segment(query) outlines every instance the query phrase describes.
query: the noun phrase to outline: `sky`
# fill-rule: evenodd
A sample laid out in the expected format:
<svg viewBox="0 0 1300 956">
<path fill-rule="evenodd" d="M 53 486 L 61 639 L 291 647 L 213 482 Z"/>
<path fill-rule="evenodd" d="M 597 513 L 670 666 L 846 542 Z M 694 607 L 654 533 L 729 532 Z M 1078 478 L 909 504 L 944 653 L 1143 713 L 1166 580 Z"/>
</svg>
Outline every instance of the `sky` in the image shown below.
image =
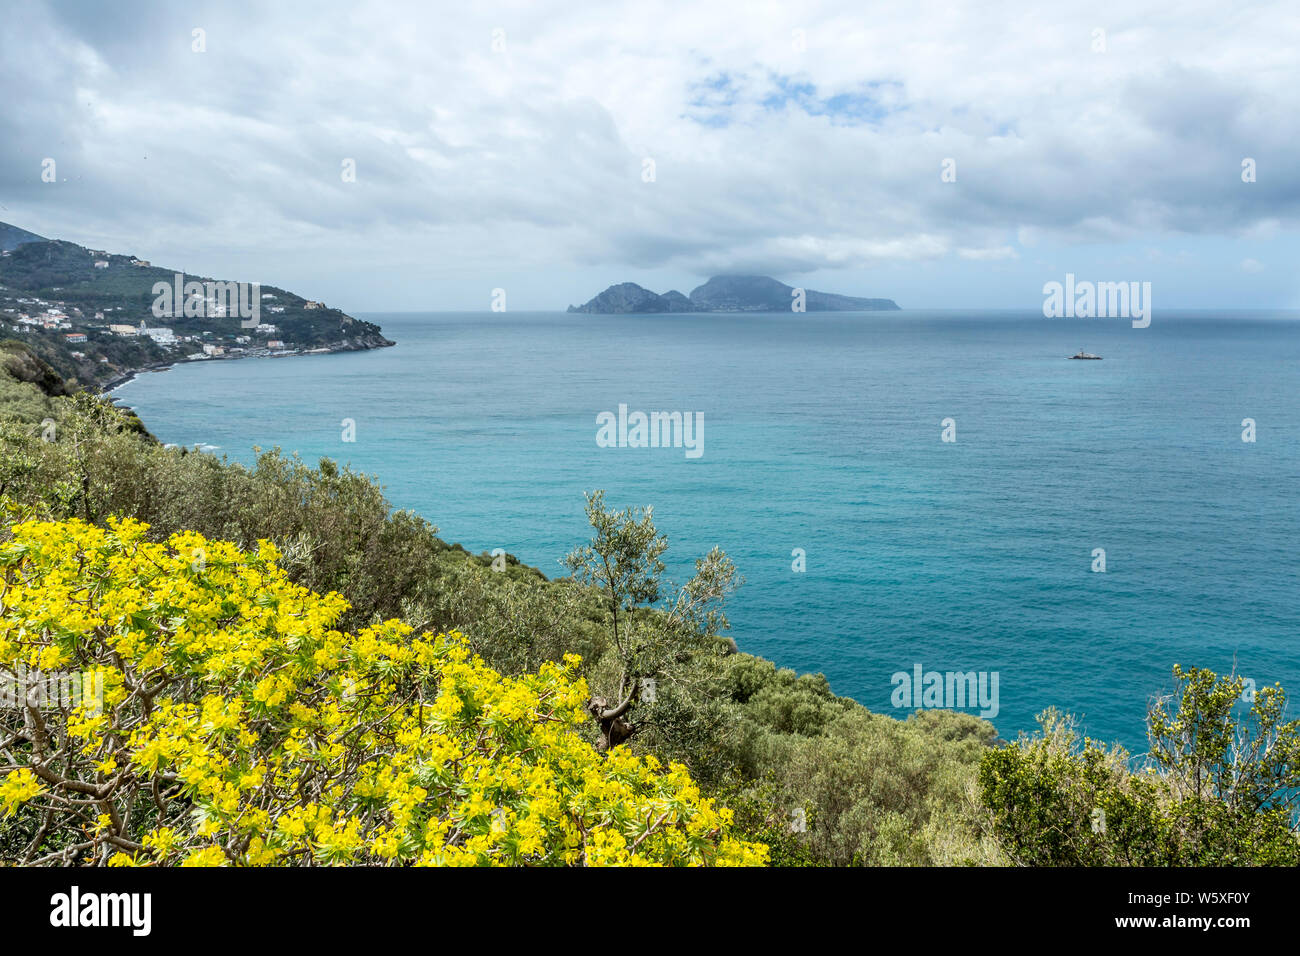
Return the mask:
<svg viewBox="0 0 1300 956">
<path fill-rule="evenodd" d="M 1074 273 L 1081 281 L 1151 281 L 1154 308 L 1300 308 L 1300 4 L 1285 2 L 892 3 L 632 2 L 190 3 L 8 2 L 0 42 L 0 219 L 39 234 L 140 257 L 197 275 L 274 284 L 351 312 L 485 310 L 501 288 L 509 311 L 562 309 L 622 280 L 686 293 L 715 273 L 756 273 L 820 291 L 893 298 L 904 308 L 1041 308 L 1044 284 Z"/>
</svg>

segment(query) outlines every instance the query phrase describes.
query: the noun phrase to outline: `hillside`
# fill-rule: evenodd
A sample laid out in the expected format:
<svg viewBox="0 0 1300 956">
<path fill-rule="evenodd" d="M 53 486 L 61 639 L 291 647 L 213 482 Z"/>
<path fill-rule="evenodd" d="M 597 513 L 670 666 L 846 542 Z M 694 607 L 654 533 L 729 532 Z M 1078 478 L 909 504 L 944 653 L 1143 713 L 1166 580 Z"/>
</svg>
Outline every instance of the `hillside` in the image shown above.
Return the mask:
<svg viewBox="0 0 1300 956">
<path fill-rule="evenodd" d="M 175 287 L 178 270 L 154 266 L 131 255 L 89 249 L 68 241 L 48 240 L 0 222 L 0 319 L 0 335 L 19 338 L 63 377 L 83 386 L 108 387 L 138 370 L 168 365 L 178 361 L 298 354 L 310 352 L 359 350 L 392 345 L 378 326 L 278 287 L 226 282 L 183 273 L 181 289 Z"/>
<path fill-rule="evenodd" d="M 611 286 L 581 306 L 570 305 L 567 311 L 571 313 L 605 314 L 656 313 L 780 312 L 791 311 L 795 300 L 795 288 L 767 276 L 714 276 L 685 296 L 675 290 L 660 295 L 631 282 Z M 899 307 L 892 299 L 855 297 L 804 289 L 804 311 L 897 311 Z"/>
<path fill-rule="evenodd" d="M 849 698 L 837 697 L 822 675 L 798 675 L 740 651 L 718 632 L 726 626 L 722 615 L 681 611 L 677 586 L 665 587 L 664 601 L 641 600 L 618 620 L 635 627 L 639 646 L 632 661 L 617 641 L 607 593 L 578 577 L 549 579 L 534 567 L 448 544 L 424 518 L 391 508 L 377 482 L 326 459 L 315 468 L 275 450 L 263 452 L 248 467 L 206 454 L 165 446 L 140 433 L 135 420 L 95 395 L 45 397 L 31 384 L 10 379 L 13 389 L 31 393 L 26 408 L 0 406 L 0 497 L 16 514 L 61 522 L 76 518 L 99 527 L 120 515 L 147 523 L 150 543 L 177 541 L 235 557 L 225 544 L 266 557 L 263 540 L 277 545 L 288 580 L 319 595 L 342 594 L 338 631 L 355 634 L 381 621 L 406 620 L 430 634 L 460 632 L 472 653 L 500 675 L 532 681 L 544 668 L 563 665 L 586 682 L 584 709 L 620 691 L 620 673 L 629 664 L 657 682 L 657 693 L 631 702 L 618 723 L 627 755 L 683 765 L 704 795 L 735 811 L 735 837 L 769 844 L 775 864 L 789 865 L 903 862 L 921 864 L 998 861 L 997 852 L 959 796 L 974 782 L 980 759 L 993 743 L 993 726 L 970 715 L 936 711 L 901 720 L 870 713 Z M 0 823 L 0 862 L 20 858 L 38 840 L 39 814 L 21 811 Z M 602 729 L 593 715 L 573 730 L 598 748 Z M 176 831 L 191 833 L 192 815 L 177 813 Z M 807 833 L 790 830 L 795 812 L 807 815 Z M 698 580 L 682 587 L 712 603 Z M 183 572 L 192 566 L 188 550 L 182 563 L 159 556 Z M 667 543 L 652 526 L 642 525 L 651 539 Z M 0 545 L 14 534 L 0 524 Z"/>
<path fill-rule="evenodd" d="M 0 221 L 0 251 L 10 251 L 25 243 L 45 241 L 43 237 Z"/>
</svg>

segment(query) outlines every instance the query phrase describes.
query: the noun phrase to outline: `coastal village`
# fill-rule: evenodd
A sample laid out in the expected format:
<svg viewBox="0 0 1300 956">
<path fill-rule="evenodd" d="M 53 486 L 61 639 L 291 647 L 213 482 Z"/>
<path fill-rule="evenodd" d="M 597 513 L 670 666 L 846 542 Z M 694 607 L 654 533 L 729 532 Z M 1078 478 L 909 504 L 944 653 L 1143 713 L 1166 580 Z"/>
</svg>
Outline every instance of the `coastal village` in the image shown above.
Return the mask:
<svg viewBox="0 0 1300 956">
<path fill-rule="evenodd" d="M 278 328 L 274 323 L 262 322 L 254 328 L 232 332 L 229 326 L 201 330 L 194 334 L 178 334 L 171 326 L 159 323 L 151 327 L 145 318 L 134 324 L 135 315 L 129 315 L 123 305 L 90 312 L 62 300 L 17 294 L 0 284 L 0 316 L 7 332 L 30 334 L 37 331 L 60 332 L 68 345 L 89 344 L 92 338 L 145 338 L 187 360 L 202 360 L 229 357 L 293 354 L 297 350 L 278 337 Z M 209 296 L 203 299 L 201 312 L 214 320 L 226 318 L 226 305 Z M 283 313 L 284 307 L 275 303 L 275 293 L 262 293 L 262 309 L 272 314 Z M 106 270 L 110 265 L 107 254 L 91 252 L 96 255 L 93 268 Z M 131 259 L 132 267 L 149 267 L 149 261 Z M 320 303 L 308 302 L 305 307 L 309 309 L 322 307 Z M 0 258 L 9 257 L 10 251 L 3 251 Z M 83 358 L 85 353 L 74 353 L 74 357 Z M 309 351 L 324 352 L 329 349 L 321 348 Z"/>
<path fill-rule="evenodd" d="M 0 249 L 0 338 L 23 341 L 67 378 L 110 389 L 139 371 L 161 369 L 182 362 L 313 354 L 389 345 L 376 327 L 329 308 L 325 303 L 301 298 L 283 290 L 257 291 L 256 325 L 246 324 L 228 299 L 212 288 L 226 283 L 194 282 L 185 285 L 207 290 L 178 293 L 175 305 L 159 310 L 150 291 L 157 281 L 170 281 L 173 274 L 138 258 L 58 242 L 56 266 L 35 281 L 14 281 L 20 266 L 36 268 L 15 258 L 33 259 L 29 249 Z"/>
</svg>

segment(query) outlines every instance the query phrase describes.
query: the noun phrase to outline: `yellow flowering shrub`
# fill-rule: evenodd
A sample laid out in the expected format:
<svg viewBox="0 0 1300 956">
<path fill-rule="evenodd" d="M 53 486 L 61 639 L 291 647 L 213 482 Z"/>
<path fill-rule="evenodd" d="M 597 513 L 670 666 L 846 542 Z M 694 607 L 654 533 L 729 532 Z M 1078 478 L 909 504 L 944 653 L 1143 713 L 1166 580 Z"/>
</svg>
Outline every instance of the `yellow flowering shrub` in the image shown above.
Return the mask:
<svg viewBox="0 0 1300 956">
<path fill-rule="evenodd" d="M 319 595 L 289 582 L 269 541 L 250 552 L 188 532 L 151 544 L 141 522 L 115 519 L 105 528 L 75 521 L 18 523 L 0 549 L 0 679 L 18 687 L 36 670 L 75 672 L 81 699 L 42 700 L 12 692 L 0 715 L 0 850 L 6 862 L 195 865 L 762 865 L 767 848 L 730 837 L 731 813 L 702 796 L 684 768 L 634 756 L 621 748 L 600 754 L 578 732 L 588 691 L 572 657 L 517 679 L 504 678 L 471 655 L 461 634 L 421 635 L 395 619 L 349 634 L 334 628 L 347 603 L 337 594 Z"/>
</svg>

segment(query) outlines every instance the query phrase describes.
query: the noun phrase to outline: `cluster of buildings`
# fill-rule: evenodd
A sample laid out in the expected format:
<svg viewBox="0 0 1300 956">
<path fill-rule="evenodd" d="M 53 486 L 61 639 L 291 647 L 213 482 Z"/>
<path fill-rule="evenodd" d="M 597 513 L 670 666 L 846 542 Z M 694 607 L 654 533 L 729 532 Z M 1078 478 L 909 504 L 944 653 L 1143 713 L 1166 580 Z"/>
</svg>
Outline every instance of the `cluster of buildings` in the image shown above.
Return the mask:
<svg viewBox="0 0 1300 956">
<path fill-rule="evenodd" d="M 171 328 L 163 326 L 149 328 L 142 320 L 138 327 L 125 324 L 109 324 L 108 329 L 112 334 L 123 337 L 147 337 L 157 344 L 165 346 L 175 345 L 182 341 L 188 341 L 193 338 L 189 336 L 178 337 Z"/>
<path fill-rule="evenodd" d="M 25 314 L 19 316 L 15 330 L 21 332 L 29 332 L 36 328 L 47 330 L 54 330 L 71 328 L 71 321 L 67 314 L 57 308 L 51 308 L 35 314 Z"/>
<path fill-rule="evenodd" d="M 60 300 L 50 301 L 0 285 L 0 338 L 10 330 L 23 334 L 52 333 L 70 348 L 67 354 L 79 361 L 112 362 L 111 339 L 147 339 L 181 359 L 198 360 L 266 355 L 291 354 L 296 351 L 281 338 L 277 325 L 263 321 L 255 328 L 194 329 L 196 318 L 232 319 L 244 313 L 245 302 L 223 301 L 220 289 L 214 296 L 211 283 L 205 283 L 206 295 L 176 291 L 173 303 L 160 312 L 156 301 L 152 318 L 136 321 L 142 310 L 125 306 L 82 309 Z M 94 271 L 150 266 L 150 261 L 113 255 L 101 250 L 86 250 Z M 261 294 L 262 313 L 283 314 L 287 308 L 276 293 Z M 184 320 L 181 332 L 166 323 L 169 315 Z M 324 303 L 308 300 L 303 307 L 309 310 L 327 309 Z M 59 293 L 60 287 L 52 287 L 50 292 Z"/>
<path fill-rule="evenodd" d="M 75 324 L 92 326 L 80 309 L 60 301 L 52 301 L 33 296 L 8 294 L 5 286 L 0 285 L 0 311 L 7 313 L 0 317 L 0 330 L 27 333 L 38 331 L 54 331 L 72 329 Z M 95 322 L 104 321 L 106 312 L 94 312 Z"/>
<path fill-rule="evenodd" d="M 195 334 L 178 334 L 173 328 L 163 325 L 150 326 L 145 320 L 133 325 L 115 318 L 113 312 L 123 312 L 123 307 L 111 307 L 93 313 L 93 319 L 83 314 L 80 309 L 34 297 L 5 295 L 5 287 L 0 286 L 0 310 L 9 315 L 0 317 L 0 332 L 10 329 L 15 332 L 28 334 L 39 331 L 60 331 L 67 345 L 86 345 L 96 332 L 122 338 L 147 338 L 160 347 L 174 349 L 187 345 L 198 345 L 199 349 L 187 357 L 195 359 L 229 357 L 244 354 L 261 354 L 285 350 L 285 341 L 275 336 L 279 330 L 274 324 L 263 323 L 254 330 L 234 337 L 234 345 L 213 343 L 210 339 L 218 333 L 208 329 Z M 85 353 L 73 350 L 72 357 L 84 360 Z M 274 310 L 283 311 L 283 307 L 270 306 Z M 262 298 L 276 299 L 273 294 Z"/>
</svg>

